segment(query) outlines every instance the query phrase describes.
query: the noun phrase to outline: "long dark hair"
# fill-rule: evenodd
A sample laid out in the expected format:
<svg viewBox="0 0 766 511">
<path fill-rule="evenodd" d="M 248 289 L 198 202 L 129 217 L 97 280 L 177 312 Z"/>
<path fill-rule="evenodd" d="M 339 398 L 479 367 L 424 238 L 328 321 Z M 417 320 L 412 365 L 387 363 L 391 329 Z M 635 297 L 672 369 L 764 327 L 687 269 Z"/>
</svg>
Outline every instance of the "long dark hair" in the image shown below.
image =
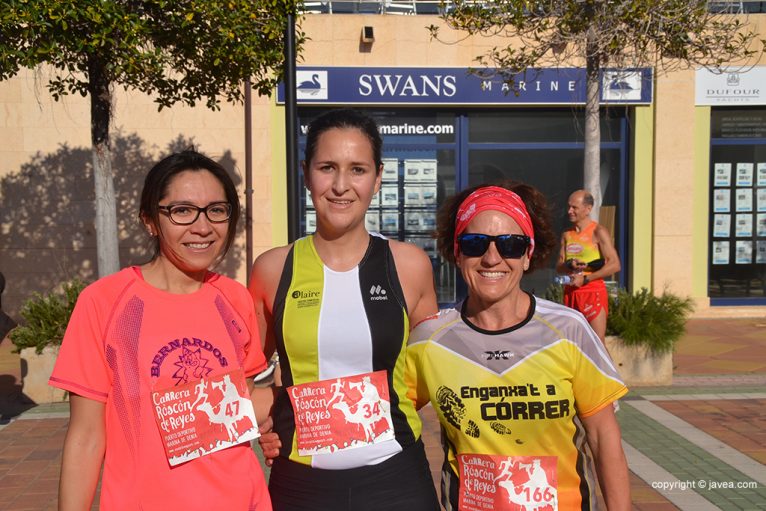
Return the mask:
<svg viewBox="0 0 766 511">
<path fill-rule="evenodd" d="M 224 257 L 233 243 L 240 214 L 240 206 L 239 197 L 233 181 L 228 172 L 218 163 L 206 156 L 192 149 L 188 149 L 181 152 L 169 155 L 152 167 L 145 179 L 140 201 L 140 219 L 145 220 L 150 220 L 159 228 L 159 203 L 166 196 L 168 188 L 174 176 L 185 171 L 200 171 L 205 170 L 211 173 L 223 186 L 227 200 L 232 209 L 223 250 L 219 256 L 218 262 Z M 153 239 L 153 261 L 159 254 L 159 232 L 157 237 Z"/>
</svg>

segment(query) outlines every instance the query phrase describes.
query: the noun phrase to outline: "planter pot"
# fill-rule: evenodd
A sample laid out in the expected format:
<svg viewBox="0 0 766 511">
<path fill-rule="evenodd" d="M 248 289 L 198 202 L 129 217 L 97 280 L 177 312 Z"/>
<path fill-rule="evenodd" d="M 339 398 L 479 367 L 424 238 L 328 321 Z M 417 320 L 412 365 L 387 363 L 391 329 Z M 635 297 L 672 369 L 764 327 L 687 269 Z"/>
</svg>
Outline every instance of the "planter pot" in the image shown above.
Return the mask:
<svg viewBox="0 0 766 511">
<path fill-rule="evenodd" d="M 629 386 L 672 386 L 673 362 L 672 352 L 659 355 L 653 354 L 644 346 L 626 346 L 619 337 L 608 336 L 605 340 L 606 346 L 623 381 Z"/>
<path fill-rule="evenodd" d="M 48 382 L 54 367 L 59 350 L 59 346 L 46 346 L 41 353 L 37 354 L 35 348 L 23 348 L 20 353 L 21 360 L 22 392 L 26 399 L 38 404 L 62 402 L 67 400 L 67 393 L 63 390 L 49 386 Z"/>
</svg>

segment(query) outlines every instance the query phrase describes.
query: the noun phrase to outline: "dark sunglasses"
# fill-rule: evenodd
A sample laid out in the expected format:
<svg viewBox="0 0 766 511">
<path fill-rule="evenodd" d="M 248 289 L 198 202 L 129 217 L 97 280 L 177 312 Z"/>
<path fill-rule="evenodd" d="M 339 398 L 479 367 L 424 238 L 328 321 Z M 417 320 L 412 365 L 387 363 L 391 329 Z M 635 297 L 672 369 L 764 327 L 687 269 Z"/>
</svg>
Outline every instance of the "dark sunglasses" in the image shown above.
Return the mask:
<svg viewBox="0 0 766 511">
<path fill-rule="evenodd" d="M 530 244 L 530 239 L 527 235 L 508 234 L 493 236 L 482 234 L 467 233 L 458 236 L 458 245 L 461 253 L 469 257 L 480 257 L 488 250 L 490 242 L 494 242 L 499 253 L 504 258 L 508 258 L 517 259 L 522 257 Z"/>
</svg>

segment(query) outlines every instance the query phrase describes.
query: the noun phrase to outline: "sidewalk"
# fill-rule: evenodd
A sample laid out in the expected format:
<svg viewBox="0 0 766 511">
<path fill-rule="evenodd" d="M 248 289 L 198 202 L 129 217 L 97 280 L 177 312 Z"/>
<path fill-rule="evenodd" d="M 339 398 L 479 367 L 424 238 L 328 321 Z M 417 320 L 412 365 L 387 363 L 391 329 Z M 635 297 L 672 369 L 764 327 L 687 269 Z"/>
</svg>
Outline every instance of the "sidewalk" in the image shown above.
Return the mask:
<svg viewBox="0 0 766 511">
<path fill-rule="evenodd" d="M 756 319 L 695 319 L 688 322 L 686 335 L 679 344 L 674 360 L 674 383 L 672 387 L 636 388 L 623 400 L 618 414 L 631 475 L 631 490 L 635 510 L 766 510 L 766 341 L 766 318 Z M 34 407 L 21 401 L 19 357 L 10 353 L 10 344 L 6 340 L 0 347 L 0 489 L 0 510 L 11 511 L 55 509 L 60 453 L 68 419 L 68 406 L 64 404 Z M 437 488 L 443 455 L 439 443 L 439 428 L 431 409 L 424 411 L 424 439 Z"/>
</svg>

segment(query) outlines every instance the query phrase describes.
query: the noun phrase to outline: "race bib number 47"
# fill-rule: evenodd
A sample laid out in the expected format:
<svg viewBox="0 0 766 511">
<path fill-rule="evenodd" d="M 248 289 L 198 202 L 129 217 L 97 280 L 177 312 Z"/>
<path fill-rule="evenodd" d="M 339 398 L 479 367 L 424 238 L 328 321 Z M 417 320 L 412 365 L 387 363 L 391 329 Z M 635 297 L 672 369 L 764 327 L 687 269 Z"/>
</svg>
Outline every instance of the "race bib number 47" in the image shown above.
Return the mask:
<svg viewBox="0 0 766 511">
<path fill-rule="evenodd" d="M 390 410 L 390 399 L 386 371 L 376 372 L 303 384 L 290 387 L 288 391 L 294 411 L 298 452 L 302 456 L 329 453 L 363 446 L 393 439 L 394 433 Z"/>
<path fill-rule="evenodd" d="M 496 455 L 462 454 L 458 458 L 460 470 L 459 511 L 482 511 L 486 510 L 509 511 L 558 511 L 557 487 L 557 456 L 515 456 L 511 457 Z"/>
<path fill-rule="evenodd" d="M 184 385 L 153 392 L 152 399 L 155 416 L 169 463 L 173 466 L 260 437 L 253 407 L 244 377 L 243 370 L 238 370 Z"/>
</svg>

